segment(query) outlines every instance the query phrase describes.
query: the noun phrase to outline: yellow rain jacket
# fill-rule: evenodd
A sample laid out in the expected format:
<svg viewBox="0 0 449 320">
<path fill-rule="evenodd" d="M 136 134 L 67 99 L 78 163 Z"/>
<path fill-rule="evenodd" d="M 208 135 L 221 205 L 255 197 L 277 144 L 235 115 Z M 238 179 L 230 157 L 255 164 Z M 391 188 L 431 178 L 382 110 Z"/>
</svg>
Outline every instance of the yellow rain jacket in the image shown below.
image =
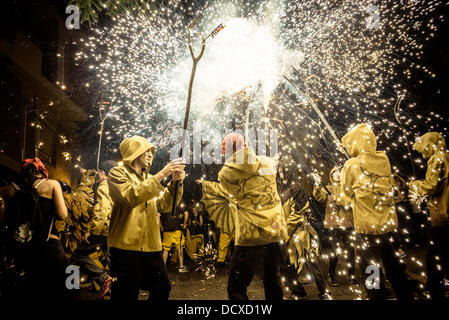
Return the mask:
<svg viewBox="0 0 449 320">
<path fill-rule="evenodd" d="M 349 206 L 345 206 L 349 201 L 346 200 L 344 194 L 341 189 L 341 183 L 334 181 L 332 175 L 338 169 L 333 169 L 330 174 L 330 180 L 331 184 L 326 186 L 331 193 L 336 196 L 335 206 L 325 189 L 322 187 L 319 189 L 314 189 L 313 194 L 314 198 L 319 202 L 325 202 L 326 200 L 326 205 L 324 221 L 324 227 L 328 229 L 347 228 L 353 227 L 353 221 L 352 210 Z"/>
<path fill-rule="evenodd" d="M 76 249 L 79 243 L 81 243 L 83 236 L 91 230 L 93 210 L 90 195 L 89 188 L 80 186 L 71 193 L 64 195 L 65 204 L 68 210 L 68 217 L 63 221 L 56 221 L 55 224 L 57 230 L 62 233 L 61 241 L 66 249 L 67 253 L 72 254 Z M 70 226 L 70 233 L 64 233 L 67 224 Z"/>
<path fill-rule="evenodd" d="M 342 143 L 352 158 L 346 161 L 342 171 L 342 176 L 341 183 L 344 194 L 351 199 L 351 204 L 353 212 L 355 232 L 363 234 L 383 234 L 391 232 L 397 228 L 397 219 L 394 200 L 394 182 L 388 157 L 384 152 L 376 151 L 377 144 L 375 136 L 372 130 L 365 124 L 359 124 L 342 138 Z"/>
<path fill-rule="evenodd" d="M 440 133 L 434 132 L 429 132 L 422 136 L 418 140 L 412 147 L 422 154 L 424 159 L 428 159 L 427 166 L 426 176 L 425 180 L 419 180 L 410 182 L 410 189 L 414 189 L 420 194 L 429 195 L 429 205 L 431 224 L 433 226 L 441 226 L 449 223 L 448 209 L 449 205 L 449 156 L 444 138 Z"/>
<path fill-rule="evenodd" d="M 240 150 L 233 154 L 225 163 L 218 175 L 219 185 L 223 192 L 231 199 L 235 202 L 237 208 L 235 211 L 235 245 L 240 246 L 255 246 L 278 242 L 287 238 L 287 233 L 286 222 L 282 212 L 282 205 L 277 191 L 276 180 L 276 171 L 275 162 L 271 159 L 267 157 L 257 157 L 251 147 Z"/>
<path fill-rule="evenodd" d="M 108 182 L 111 197 L 114 202 L 111 215 L 108 240 L 108 246 L 125 250 L 149 252 L 156 252 L 162 250 L 160 231 L 158 223 L 158 212 L 171 212 L 175 184 L 171 183 L 165 188 L 147 171 L 142 175 L 136 172 L 131 166 L 131 162 L 150 149 L 155 153 L 155 147 L 143 137 L 135 136 L 124 140 L 119 147 L 123 158 L 124 165 L 112 168 L 109 173 Z M 183 187 L 181 183 L 178 192 L 178 204 L 182 197 Z"/>
<path fill-rule="evenodd" d="M 293 198 L 289 198 L 283 205 L 284 214 L 287 221 L 288 236 L 289 238 L 287 246 L 290 262 L 293 263 L 297 270 L 297 273 L 300 273 L 306 260 L 310 259 L 313 256 L 318 256 L 319 254 L 318 235 L 316 231 L 309 222 L 305 213 L 309 210 L 309 203 L 308 201 L 300 211 L 295 211 L 295 204 Z"/>
<path fill-rule="evenodd" d="M 113 206 L 113 202 L 109 194 L 109 188 L 107 180 L 100 182 L 97 191 L 97 202 L 94 207 L 93 212 L 94 210 L 93 221 L 93 225 L 90 232 L 94 235 L 99 235 L 108 236 L 109 223 Z"/>
</svg>

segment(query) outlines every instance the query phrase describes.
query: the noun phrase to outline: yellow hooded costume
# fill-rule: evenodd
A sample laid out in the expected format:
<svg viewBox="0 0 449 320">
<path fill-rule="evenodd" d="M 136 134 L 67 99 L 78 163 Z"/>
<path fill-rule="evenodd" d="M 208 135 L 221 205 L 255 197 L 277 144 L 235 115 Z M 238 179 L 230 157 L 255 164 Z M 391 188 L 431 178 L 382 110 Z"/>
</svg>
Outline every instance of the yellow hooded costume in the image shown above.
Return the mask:
<svg viewBox="0 0 449 320">
<path fill-rule="evenodd" d="M 289 240 L 288 241 L 287 246 L 290 262 L 294 264 L 298 274 L 300 273 L 306 260 L 310 260 L 313 256 L 318 258 L 319 252 L 318 234 L 309 222 L 307 216 L 307 211 L 310 210 L 308 201 L 300 211 L 295 210 L 294 198 L 289 198 L 283 205 L 284 214 L 287 221 L 287 227 Z"/>
<path fill-rule="evenodd" d="M 136 172 L 131 165 L 133 161 L 145 152 L 151 149 L 155 155 L 155 147 L 143 137 L 134 136 L 124 140 L 120 145 L 120 151 L 122 155 L 124 165 L 112 168 L 109 173 L 108 180 L 110 195 L 114 203 L 112 210 L 109 229 L 108 246 L 114 248 L 126 250 L 148 252 L 157 252 L 162 250 L 160 231 L 158 223 L 158 212 L 171 212 L 175 183 L 170 183 L 165 189 L 147 170 L 142 174 Z M 178 190 L 177 200 L 181 201 L 183 188 L 181 184 Z"/>
<path fill-rule="evenodd" d="M 444 138 L 440 133 L 434 132 L 428 132 L 418 139 L 418 140 L 413 146 L 414 149 L 422 154 L 424 159 L 428 159 L 427 166 L 426 176 L 425 180 L 419 180 L 410 182 L 410 188 L 423 195 L 429 195 L 429 206 L 431 223 L 432 227 L 445 225 L 449 223 L 448 209 L 449 205 L 449 155 L 446 149 L 446 144 Z"/>
<path fill-rule="evenodd" d="M 234 213 L 235 231 L 235 244 L 238 246 L 257 246 L 286 240 L 287 236 L 286 222 L 282 212 L 282 205 L 277 191 L 276 182 L 276 171 L 275 162 L 271 159 L 267 157 L 257 157 L 251 147 L 240 149 L 227 160 L 218 175 L 219 184 L 205 181 L 203 183 L 203 192 L 207 192 L 208 189 L 213 188 L 215 194 L 223 193 L 225 198 L 231 199 L 236 205 L 236 210 L 229 210 Z"/>
<path fill-rule="evenodd" d="M 380 151 L 376 151 L 377 144 L 375 135 L 368 125 L 364 124 L 359 124 L 342 138 L 342 143 L 352 158 L 346 161 L 342 171 L 341 185 L 344 194 L 351 199 L 351 204 L 353 212 L 355 233 L 364 234 L 374 234 L 378 235 L 388 233 L 394 231 L 397 227 L 397 218 L 395 209 L 393 185 L 394 181 L 389 160 L 386 154 Z"/>
<path fill-rule="evenodd" d="M 331 194 L 336 196 L 335 204 L 333 203 L 328 194 L 323 187 L 318 189 L 314 189 L 313 194 L 314 198 L 319 202 L 326 202 L 326 207 L 324 221 L 324 228 L 331 229 L 343 228 L 344 229 L 353 227 L 353 217 L 351 208 L 348 206 L 349 202 L 342 191 L 340 182 L 336 182 L 333 178 L 334 172 L 339 169 L 333 168 L 330 173 L 330 180 L 331 184 L 325 187 L 331 192 Z"/>
<path fill-rule="evenodd" d="M 77 188 L 71 193 L 65 194 L 63 195 L 65 204 L 68 210 L 68 217 L 63 221 L 55 221 L 55 226 L 58 231 L 61 232 L 61 241 L 68 254 L 71 255 L 82 241 L 83 236 L 91 230 L 92 222 L 93 207 L 91 202 L 86 199 L 90 199 L 89 195 Z M 63 233 L 67 225 L 71 226 L 70 233 Z"/>
<path fill-rule="evenodd" d="M 108 182 L 105 180 L 100 183 L 97 189 L 97 202 L 94 207 L 93 225 L 90 232 L 94 235 L 99 235 L 108 236 L 109 223 L 113 206 L 113 202 L 109 194 L 109 189 Z"/>
</svg>

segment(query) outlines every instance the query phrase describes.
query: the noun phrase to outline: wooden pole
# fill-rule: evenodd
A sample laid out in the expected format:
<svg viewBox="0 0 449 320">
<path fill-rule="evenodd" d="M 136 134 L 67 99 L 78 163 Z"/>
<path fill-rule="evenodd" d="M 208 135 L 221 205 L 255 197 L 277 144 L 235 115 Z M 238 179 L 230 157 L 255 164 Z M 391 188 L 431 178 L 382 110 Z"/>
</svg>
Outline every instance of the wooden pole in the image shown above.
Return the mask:
<svg viewBox="0 0 449 320">
<path fill-rule="evenodd" d="M 190 78 L 188 91 L 188 95 L 186 105 L 181 142 L 181 146 L 179 156 L 182 157 L 183 150 L 185 141 L 185 137 L 188 124 L 191 102 L 193 84 L 196 72 L 197 65 L 204 53 L 205 47 L 205 39 L 202 33 L 200 33 L 202 40 L 202 47 L 200 52 L 198 56 L 195 56 L 191 43 L 191 29 L 196 25 L 199 16 L 188 26 L 188 45 L 191 57 L 193 62 L 192 67 Z M 179 181 L 175 181 L 175 192 L 173 197 L 172 210 L 172 216 L 175 216 L 176 212 L 177 197 L 178 193 L 179 185 Z"/>
</svg>

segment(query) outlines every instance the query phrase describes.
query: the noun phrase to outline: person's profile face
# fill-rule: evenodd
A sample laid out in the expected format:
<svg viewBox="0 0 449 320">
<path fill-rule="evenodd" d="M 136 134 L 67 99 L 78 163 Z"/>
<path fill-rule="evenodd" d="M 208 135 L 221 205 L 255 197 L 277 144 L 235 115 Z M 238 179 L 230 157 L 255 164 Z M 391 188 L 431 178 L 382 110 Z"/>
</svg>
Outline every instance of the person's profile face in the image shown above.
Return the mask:
<svg viewBox="0 0 449 320">
<path fill-rule="evenodd" d="M 341 177 L 340 176 L 340 171 L 335 171 L 333 174 L 333 180 L 337 182 L 340 182 Z"/>
<path fill-rule="evenodd" d="M 137 158 L 136 160 L 139 165 L 140 166 L 145 169 L 148 169 L 151 163 L 153 156 L 151 149 L 150 149 Z"/>
</svg>

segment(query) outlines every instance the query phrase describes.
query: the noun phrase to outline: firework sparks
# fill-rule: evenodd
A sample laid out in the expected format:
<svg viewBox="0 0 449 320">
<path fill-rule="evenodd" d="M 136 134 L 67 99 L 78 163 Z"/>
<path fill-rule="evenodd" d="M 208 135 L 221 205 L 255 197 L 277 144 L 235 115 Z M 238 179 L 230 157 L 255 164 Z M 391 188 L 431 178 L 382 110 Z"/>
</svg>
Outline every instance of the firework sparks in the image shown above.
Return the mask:
<svg viewBox="0 0 449 320">
<path fill-rule="evenodd" d="M 309 119 L 313 113 L 307 103 L 298 106 L 298 102 L 305 102 L 304 96 L 293 100 L 282 79 L 293 65 L 303 77 L 315 75 L 307 80 L 311 95 L 338 134 L 343 136 L 350 124 L 370 121 L 379 132 L 378 142 L 387 152 L 407 143 L 416 135 L 417 123 L 430 122 L 441 117 L 433 112 L 426 118 L 414 113 L 415 103 L 409 98 L 405 98 L 406 105 L 396 113 L 405 130 L 401 130 L 390 112 L 398 96 L 408 97 L 405 86 L 415 71 L 430 77 L 437 76 L 419 62 L 423 52 L 423 42 L 434 36 L 438 23 L 444 18 L 431 15 L 442 3 L 438 1 L 384 1 L 375 6 L 379 20 L 372 16 L 371 1 L 308 1 L 278 1 L 270 0 L 254 2 L 232 0 L 196 2 L 187 7 L 180 1 L 170 1 L 166 6 L 152 13 L 151 18 L 140 12 L 130 12 L 103 28 L 94 27 L 91 36 L 83 40 L 76 59 L 89 65 L 92 76 L 88 83 L 98 82 L 115 103 L 110 113 L 116 140 L 135 134 L 145 135 L 160 146 L 173 144 L 186 98 L 189 72 L 191 65 L 186 39 L 186 30 L 193 12 L 201 17 L 199 24 L 205 33 L 226 25 L 220 36 L 210 40 L 196 76 L 191 120 L 201 119 L 211 127 L 225 129 L 226 121 L 222 118 L 233 118 L 233 99 L 225 99 L 249 87 L 254 88 L 260 87 L 251 104 L 260 106 L 261 113 L 251 119 L 256 127 L 269 110 L 271 118 L 284 119 L 288 130 L 307 132 L 293 144 L 309 151 L 322 148 L 320 139 L 331 139 Z M 328 149 L 333 162 L 342 161 L 339 155 L 330 144 Z M 324 162 L 315 160 L 312 166 L 322 174 Z M 280 152 L 288 158 L 293 149 L 285 144 Z M 224 109 L 216 110 L 220 104 Z M 290 166 L 298 166 L 292 161 Z"/>
<path fill-rule="evenodd" d="M 200 254 L 198 256 L 198 267 L 194 270 L 196 271 L 200 270 L 204 275 L 207 279 L 211 279 L 215 278 L 216 274 L 216 270 L 215 265 L 218 255 L 217 250 L 213 248 L 211 244 L 207 244 L 204 248 L 200 250 Z"/>
<path fill-rule="evenodd" d="M 411 188 L 409 192 L 409 199 L 411 204 L 419 208 L 424 203 L 428 203 L 428 195 L 425 195 L 420 193 L 415 189 Z"/>
</svg>

